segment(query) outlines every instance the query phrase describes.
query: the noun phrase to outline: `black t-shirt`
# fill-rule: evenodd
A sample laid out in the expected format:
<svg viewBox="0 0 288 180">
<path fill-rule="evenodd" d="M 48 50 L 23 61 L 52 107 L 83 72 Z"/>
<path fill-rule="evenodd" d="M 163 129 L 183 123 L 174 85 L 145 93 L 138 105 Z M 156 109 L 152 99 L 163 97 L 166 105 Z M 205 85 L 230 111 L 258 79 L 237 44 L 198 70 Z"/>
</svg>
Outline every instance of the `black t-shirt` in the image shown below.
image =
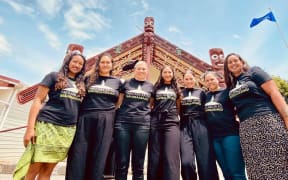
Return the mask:
<svg viewBox="0 0 288 180">
<path fill-rule="evenodd" d="M 175 91 L 171 85 L 167 85 L 165 84 L 157 88 L 156 90 L 155 90 L 153 98 L 154 98 L 153 117 L 151 122 L 153 126 L 155 125 L 157 126 L 161 125 L 160 126 L 171 123 L 179 122 L 177 107 L 176 102 L 178 97 Z M 161 117 L 158 116 L 161 115 Z"/>
<path fill-rule="evenodd" d="M 240 123 L 235 120 L 235 114 L 234 107 L 231 102 L 229 98 L 229 90 L 227 89 L 220 89 L 220 90 L 212 92 L 208 92 L 206 98 L 205 109 L 208 125 L 211 132 L 211 135 L 215 137 L 220 137 L 230 135 L 238 135 L 239 133 L 239 124 Z"/>
<path fill-rule="evenodd" d="M 78 90 L 76 87 L 75 81 L 70 79 L 69 79 L 68 83 L 68 87 L 61 90 L 55 90 L 55 85 L 57 76 L 57 72 L 52 72 L 48 74 L 47 74 L 44 78 L 40 84 L 49 88 L 48 96 L 49 98 L 47 102 L 44 105 L 39 112 L 37 119 L 37 120 L 47 122 L 58 125 L 64 126 L 68 126 L 75 125 L 77 121 L 79 108 L 81 100 L 81 98 L 78 94 Z"/>
<path fill-rule="evenodd" d="M 98 111 L 106 110 L 110 110 L 115 109 L 115 103 L 117 102 L 119 94 L 119 90 L 121 85 L 121 81 L 119 79 L 110 76 L 108 77 L 99 76 L 93 84 L 88 88 L 87 93 L 83 100 L 81 104 L 81 111 L 84 110 L 100 110 Z"/>
<path fill-rule="evenodd" d="M 153 91 L 153 84 L 147 81 L 139 81 L 134 78 L 133 78 L 124 82 L 121 88 L 120 92 L 124 94 L 124 96 L 123 101 L 117 114 L 116 123 L 115 121 L 116 124 L 121 123 L 127 123 L 143 125 L 149 125 L 150 123 L 150 99 L 152 95 Z"/>
<path fill-rule="evenodd" d="M 243 73 L 237 78 L 236 87 L 230 90 L 229 96 L 233 103 L 236 107 L 236 111 L 241 121 L 243 121 L 248 118 L 254 115 L 258 114 L 262 114 L 273 113 L 277 112 L 272 102 L 270 97 L 264 92 L 260 86 L 267 81 L 271 80 L 271 77 L 259 67 L 251 67 L 247 72 Z"/>
<path fill-rule="evenodd" d="M 177 95 L 175 91 L 171 85 L 165 85 L 161 86 L 155 91 L 154 96 L 154 106 L 153 111 L 158 112 L 176 112 L 177 114 L 177 107 L 176 105 Z"/>
<path fill-rule="evenodd" d="M 204 106 L 206 97 L 204 91 L 200 89 L 194 88 L 184 88 L 182 91 L 183 98 L 181 101 L 181 117 L 186 116 L 191 116 L 194 118 L 198 119 L 202 119 L 205 117 L 204 114 Z"/>
</svg>

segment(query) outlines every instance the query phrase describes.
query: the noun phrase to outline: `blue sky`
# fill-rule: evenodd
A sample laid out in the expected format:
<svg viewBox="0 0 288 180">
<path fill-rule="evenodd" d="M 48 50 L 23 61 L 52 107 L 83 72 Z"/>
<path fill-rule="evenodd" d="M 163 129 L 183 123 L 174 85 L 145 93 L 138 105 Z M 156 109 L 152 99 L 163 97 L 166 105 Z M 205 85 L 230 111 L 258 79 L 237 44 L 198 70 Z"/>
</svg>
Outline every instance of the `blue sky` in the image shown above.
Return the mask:
<svg viewBox="0 0 288 180">
<path fill-rule="evenodd" d="M 84 45 L 86 57 L 90 57 L 142 33 L 145 16 L 153 16 L 155 21 L 155 33 L 186 51 L 210 64 L 209 48 L 223 48 L 225 55 L 231 52 L 239 53 L 251 65 L 258 65 L 272 75 L 280 76 L 281 78 L 288 79 L 288 48 L 285 41 L 288 41 L 288 11 L 287 0 L 205 0 L 201 1 L 181 0 L 73 0 L 0 0 L 0 74 L 19 80 L 29 85 L 39 82 L 47 72 L 58 70 L 61 64 L 68 43 L 76 43 Z M 248 27 L 253 18 L 260 17 L 269 12 L 270 7 L 280 27 L 280 32 L 276 23 L 265 20 L 253 28 Z"/>
</svg>

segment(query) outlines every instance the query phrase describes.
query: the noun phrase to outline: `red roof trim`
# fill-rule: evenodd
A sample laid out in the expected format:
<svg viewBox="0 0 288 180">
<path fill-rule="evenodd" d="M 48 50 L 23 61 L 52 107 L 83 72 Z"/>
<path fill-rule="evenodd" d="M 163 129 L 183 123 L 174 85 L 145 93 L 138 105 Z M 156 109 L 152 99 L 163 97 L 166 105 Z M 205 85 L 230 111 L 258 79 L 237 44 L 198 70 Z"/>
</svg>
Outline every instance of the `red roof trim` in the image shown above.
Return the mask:
<svg viewBox="0 0 288 180">
<path fill-rule="evenodd" d="M 0 81 L 3 81 L 7 83 L 15 84 L 19 84 L 20 82 L 21 81 L 11 78 L 1 75 L 0 76 Z"/>
</svg>

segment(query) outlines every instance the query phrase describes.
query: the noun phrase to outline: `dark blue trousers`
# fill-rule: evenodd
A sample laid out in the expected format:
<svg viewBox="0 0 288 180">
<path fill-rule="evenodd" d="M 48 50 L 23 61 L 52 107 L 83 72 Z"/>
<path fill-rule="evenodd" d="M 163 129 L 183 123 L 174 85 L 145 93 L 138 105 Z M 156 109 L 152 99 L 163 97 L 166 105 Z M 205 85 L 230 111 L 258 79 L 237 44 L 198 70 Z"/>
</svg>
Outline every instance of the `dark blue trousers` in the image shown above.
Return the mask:
<svg viewBox="0 0 288 180">
<path fill-rule="evenodd" d="M 116 180 L 127 180 L 127 176 L 130 160 L 130 151 L 132 154 L 132 164 L 133 180 L 144 180 L 143 170 L 146 150 L 149 135 L 149 131 L 150 127 L 146 125 L 127 124 L 121 123 L 123 124 L 116 124 L 114 134 L 116 157 L 116 171 L 115 176 Z"/>
<path fill-rule="evenodd" d="M 106 163 L 104 171 L 104 177 L 112 178 L 115 177 L 116 164 L 115 159 L 115 145 L 114 141 L 113 141 L 110 147 L 110 148 L 109 152 L 107 156 Z"/>
</svg>

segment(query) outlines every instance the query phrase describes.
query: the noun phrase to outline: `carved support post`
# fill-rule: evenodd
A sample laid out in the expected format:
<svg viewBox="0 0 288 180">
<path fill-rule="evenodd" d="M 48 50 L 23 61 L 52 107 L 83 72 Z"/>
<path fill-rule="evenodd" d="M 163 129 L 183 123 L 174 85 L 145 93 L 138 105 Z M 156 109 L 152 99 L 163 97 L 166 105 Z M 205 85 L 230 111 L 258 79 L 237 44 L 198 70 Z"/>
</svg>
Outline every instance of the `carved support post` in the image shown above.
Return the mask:
<svg viewBox="0 0 288 180">
<path fill-rule="evenodd" d="M 151 64 L 154 57 L 154 22 L 154 18 L 152 17 L 146 17 L 144 21 L 144 31 L 143 48 L 143 61 L 146 61 L 148 66 Z M 149 77 L 149 73 L 147 76 Z"/>
</svg>

